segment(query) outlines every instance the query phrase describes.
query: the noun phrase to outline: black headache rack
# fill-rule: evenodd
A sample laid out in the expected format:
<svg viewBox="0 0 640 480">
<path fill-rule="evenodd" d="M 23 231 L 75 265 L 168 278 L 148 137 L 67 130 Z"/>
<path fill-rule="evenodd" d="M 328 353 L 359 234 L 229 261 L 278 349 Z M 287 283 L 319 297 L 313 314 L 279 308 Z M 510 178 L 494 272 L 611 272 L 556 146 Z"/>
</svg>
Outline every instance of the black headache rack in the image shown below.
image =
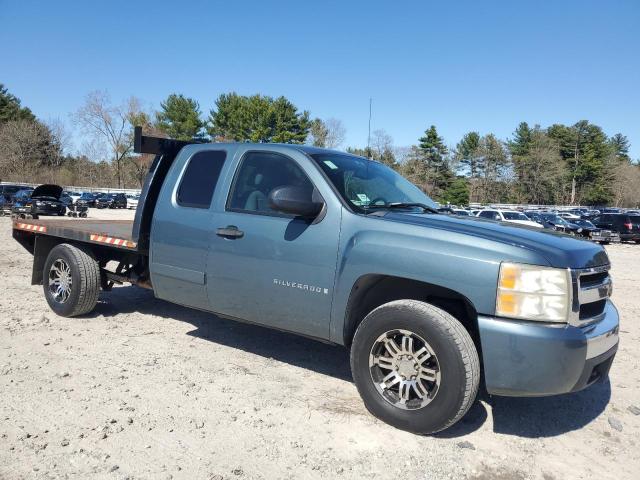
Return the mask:
<svg viewBox="0 0 640 480">
<path fill-rule="evenodd" d="M 134 130 L 134 152 L 141 154 L 152 154 L 156 155 L 150 167 L 142 189 L 132 229 L 132 239 L 137 242 L 139 251 L 148 252 L 150 228 L 157 200 L 164 180 L 178 152 L 186 145 L 204 143 L 197 141 L 186 141 L 142 135 L 142 127 L 136 126 Z"/>
</svg>

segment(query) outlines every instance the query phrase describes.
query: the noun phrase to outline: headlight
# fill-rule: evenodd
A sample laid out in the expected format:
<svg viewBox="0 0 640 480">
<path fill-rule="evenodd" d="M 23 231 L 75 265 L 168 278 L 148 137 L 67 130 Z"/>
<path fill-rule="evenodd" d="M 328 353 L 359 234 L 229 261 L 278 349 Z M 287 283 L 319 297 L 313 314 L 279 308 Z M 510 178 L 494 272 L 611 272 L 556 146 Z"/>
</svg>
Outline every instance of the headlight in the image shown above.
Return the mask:
<svg viewBox="0 0 640 480">
<path fill-rule="evenodd" d="M 568 270 L 530 265 L 510 263 L 502 263 L 500 267 L 496 304 L 496 315 L 504 317 L 531 320 L 553 322 L 567 322 L 570 304 L 570 275 Z"/>
</svg>

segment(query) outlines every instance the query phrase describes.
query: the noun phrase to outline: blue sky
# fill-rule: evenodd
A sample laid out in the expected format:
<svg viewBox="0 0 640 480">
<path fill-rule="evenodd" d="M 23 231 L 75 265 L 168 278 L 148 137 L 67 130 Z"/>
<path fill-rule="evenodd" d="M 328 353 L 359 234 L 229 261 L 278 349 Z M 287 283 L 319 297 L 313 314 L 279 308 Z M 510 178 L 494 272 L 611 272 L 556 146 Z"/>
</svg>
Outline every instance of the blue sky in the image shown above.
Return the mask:
<svg viewBox="0 0 640 480">
<path fill-rule="evenodd" d="M 388 1 L 302 1 L 152 2 L 111 0 L 107 2 L 0 0 L 0 82 L 4 84 L 40 117 L 67 119 L 90 90 L 107 89 L 116 102 L 134 94 L 153 108 L 174 91 L 196 98 L 206 114 L 220 93 L 284 95 L 314 116 L 341 118 L 347 130 L 347 145 L 366 145 L 369 96 L 373 98 L 372 129 L 384 128 L 399 146 L 411 145 L 433 123 L 451 146 L 467 131 L 474 130 L 507 138 L 521 121 L 546 126 L 555 122 L 571 124 L 583 118 L 602 126 L 607 134 L 623 133 L 632 141 L 631 157 L 640 158 L 640 1 L 614 1 Z"/>
</svg>

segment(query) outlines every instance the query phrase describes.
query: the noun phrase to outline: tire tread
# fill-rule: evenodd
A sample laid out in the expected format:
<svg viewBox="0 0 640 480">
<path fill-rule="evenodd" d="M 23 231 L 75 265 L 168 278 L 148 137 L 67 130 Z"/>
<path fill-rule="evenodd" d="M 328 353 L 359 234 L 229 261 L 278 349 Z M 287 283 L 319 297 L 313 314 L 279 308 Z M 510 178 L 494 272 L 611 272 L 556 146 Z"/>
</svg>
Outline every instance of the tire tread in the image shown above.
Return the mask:
<svg viewBox="0 0 640 480">
<path fill-rule="evenodd" d="M 461 419 L 471 407 L 477 395 L 480 381 L 480 362 L 476 347 L 469 333 L 457 319 L 445 311 L 426 302 L 416 300 L 404 299 L 389 302 L 378 307 L 368 314 L 362 322 L 358 325 L 353 338 L 357 338 L 360 330 L 366 328 L 366 321 L 369 316 L 381 309 L 387 309 L 391 308 L 412 311 L 410 312 L 422 311 L 424 315 L 434 321 L 437 328 L 454 340 L 461 354 L 466 374 L 463 399 L 457 413 L 446 421 L 441 427 L 429 433 L 435 433 L 445 430 Z M 354 365 L 352 356 L 351 362 L 352 369 Z"/>
<path fill-rule="evenodd" d="M 86 314 L 92 311 L 97 303 L 100 291 L 100 269 L 98 263 L 90 250 L 69 244 L 60 244 L 54 248 L 63 250 L 72 258 L 80 276 L 78 301 L 74 307 L 67 315 L 70 317 Z"/>
</svg>

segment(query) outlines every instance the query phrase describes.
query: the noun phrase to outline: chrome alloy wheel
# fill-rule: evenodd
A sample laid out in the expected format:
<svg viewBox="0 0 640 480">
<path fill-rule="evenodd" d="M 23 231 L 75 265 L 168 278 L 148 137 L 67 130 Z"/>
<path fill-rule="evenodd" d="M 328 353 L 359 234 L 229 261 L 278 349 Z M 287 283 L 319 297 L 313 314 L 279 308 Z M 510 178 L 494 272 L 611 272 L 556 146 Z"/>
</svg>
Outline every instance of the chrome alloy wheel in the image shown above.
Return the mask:
<svg viewBox="0 0 640 480">
<path fill-rule="evenodd" d="M 420 336 L 408 330 L 397 329 L 386 332 L 378 337 L 372 346 L 369 358 L 369 366 L 372 379 L 377 390 L 386 401 L 399 408 L 407 410 L 416 410 L 424 407 L 436 397 L 441 380 L 440 367 L 435 353 L 428 343 Z"/>
<path fill-rule="evenodd" d="M 48 277 L 49 286 L 49 290 L 54 300 L 59 303 L 65 303 L 68 299 L 71 293 L 72 281 L 71 269 L 65 261 L 61 259 L 56 259 L 50 269 Z"/>
</svg>

